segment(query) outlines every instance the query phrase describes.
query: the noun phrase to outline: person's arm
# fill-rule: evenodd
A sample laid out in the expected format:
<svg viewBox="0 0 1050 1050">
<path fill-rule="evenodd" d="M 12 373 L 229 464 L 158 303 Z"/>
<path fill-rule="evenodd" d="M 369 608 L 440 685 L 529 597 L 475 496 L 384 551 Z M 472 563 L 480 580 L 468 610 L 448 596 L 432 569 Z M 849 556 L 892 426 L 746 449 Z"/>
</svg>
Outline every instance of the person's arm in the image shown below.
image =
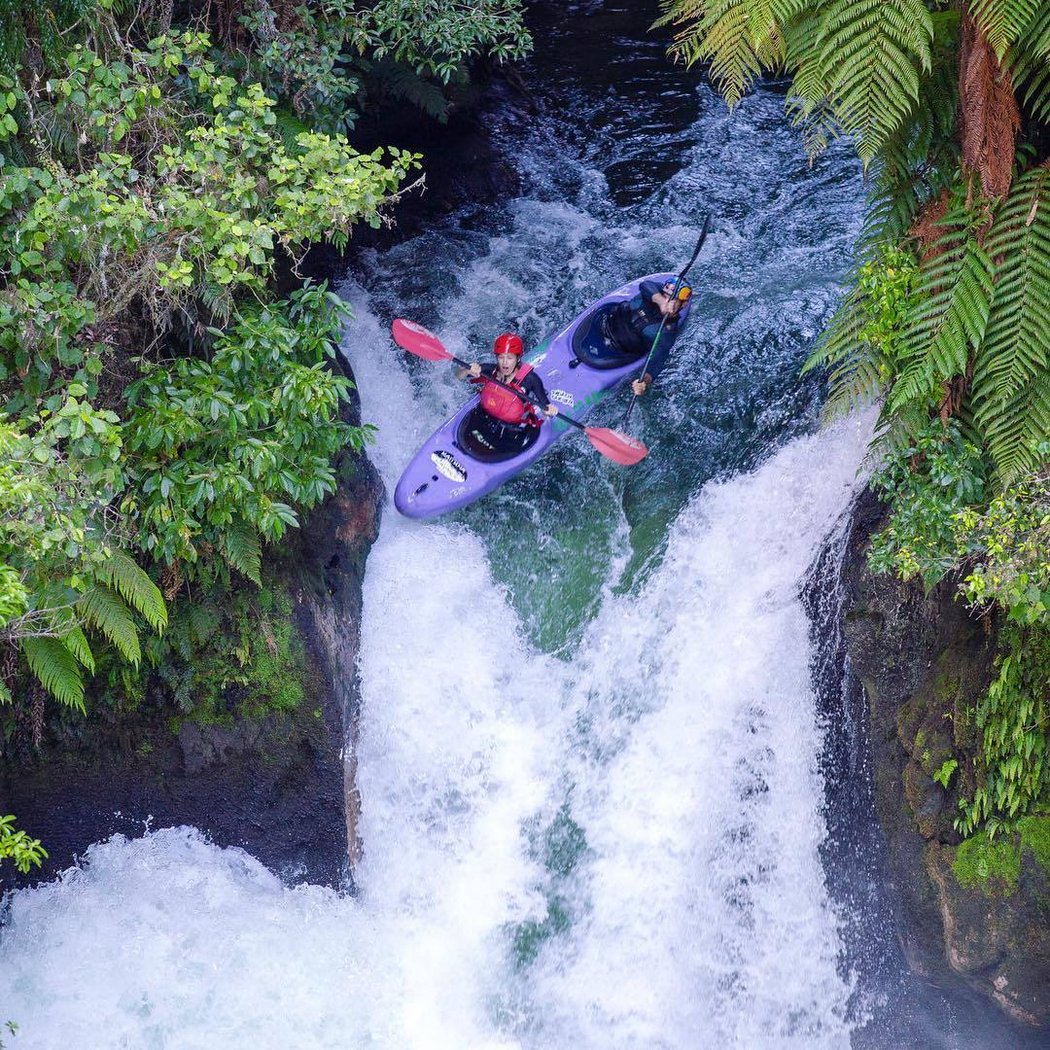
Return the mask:
<svg viewBox="0 0 1050 1050">
<path fill-rule="evenodd" d="M 538 406 L 544 406 L 544 410 L 547 416 L 557 415 L 557 407 L 550 403 L 546 389 L 541 379 L 535 371 L 530 371 L 522 383 L 522 387 Z"/>
<path fill-rule="evenodd" d="M 640 396 L 646 392 L 666 365 L 677 331 L 677 318 L 667 320 L 653 350 L 647 361 L 645 373 L 641 380 L 636 379 L 632 383 L 632 389 L 636 396 Z M 651 330 L 654 339 L 658 327 L 654 325 Z"/>
<path fill-rule="evenodd" d="M 462 367 L 460 366 L 455 368 L 455 374 L 458 379 L 469 378 L 473 380 L 478 378 L 485 373 L 485 369 L 477 362 L 473 362 L 469 367 Z"/>
<path fill-rule="evenodd" d="M 639 296 L 646 302 L 658 303 L 656 296 L 663 296 L 663 285 L 657 282 L 645 280 L 641 282 L 639 288 Z"/>
</svg>

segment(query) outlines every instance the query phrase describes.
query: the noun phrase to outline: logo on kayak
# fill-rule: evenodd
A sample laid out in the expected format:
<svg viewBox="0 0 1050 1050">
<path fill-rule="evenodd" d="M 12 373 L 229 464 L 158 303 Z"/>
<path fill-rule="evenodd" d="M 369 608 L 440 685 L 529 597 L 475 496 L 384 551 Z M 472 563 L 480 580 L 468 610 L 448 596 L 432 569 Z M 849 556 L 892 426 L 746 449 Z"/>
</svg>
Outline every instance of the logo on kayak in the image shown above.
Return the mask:
<svg viewBox="0 0 1050 1050">
<path fill-rule="evenodd" d="M 457 461 L 451 453 L 446 450 L 439 450 L 432 453 L 430 457 L 435 466 L 441 474 L 451 481 L 461 483 L 467 479 L 467 473 L 465 467 Z"/>
<path fill-rule="evenodd" d="M 546 351 L 532 358 L 528 359 L 528 363 L 534 366 L 534 367 L 544 361 L 548 355 Z"/>
<path fill-rule="evenodd" d="M 576 402 L 574 396 L 570 392 L 559 389 L 552 389 L 549 394 L 550 400 L 571 408 L 575 407 Z"/>
</svg>

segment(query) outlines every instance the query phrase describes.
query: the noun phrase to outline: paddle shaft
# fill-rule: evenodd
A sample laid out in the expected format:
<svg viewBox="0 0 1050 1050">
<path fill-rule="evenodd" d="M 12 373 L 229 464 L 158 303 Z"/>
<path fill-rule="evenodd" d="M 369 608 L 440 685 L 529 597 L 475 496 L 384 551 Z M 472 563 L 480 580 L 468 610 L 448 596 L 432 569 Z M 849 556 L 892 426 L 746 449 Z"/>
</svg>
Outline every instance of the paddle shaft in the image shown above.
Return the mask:
<svg viewBox="0 0 1050 1050">
<path fill-rule="evenodd" d="M 684 268 L 677 276 L 671 296 L 672 299 L 676 297 L 688 272 L 696 261 L 708 233 L 710 222 L 710 212 L 705 217 L 702 229 L 692 256 Z M 642 381 L 646 374 L 653 355 L 665 330 L 668 318 L 662 319 L 637 380 Z M 632 398 L 625 413 L 623 423 L 627 423 L 638 396 L 632 392 Z"/>
</svg>

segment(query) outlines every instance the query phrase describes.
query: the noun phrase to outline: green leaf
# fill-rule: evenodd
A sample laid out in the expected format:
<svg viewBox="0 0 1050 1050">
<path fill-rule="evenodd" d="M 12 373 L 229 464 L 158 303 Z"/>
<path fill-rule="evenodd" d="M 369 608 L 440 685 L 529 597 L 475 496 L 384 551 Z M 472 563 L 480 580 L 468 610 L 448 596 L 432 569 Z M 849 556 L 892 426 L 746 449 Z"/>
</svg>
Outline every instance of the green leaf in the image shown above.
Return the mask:
<svg viewBox="0 0 1050 1050">
<path fill-rule="evenodd" d="M 256 584 L 261 586 L 261 547 L 258 532 L 252 527 L 237 519 L 227 527 L 222 535 L 223 551 L 231 566 Z"/>
</svg>

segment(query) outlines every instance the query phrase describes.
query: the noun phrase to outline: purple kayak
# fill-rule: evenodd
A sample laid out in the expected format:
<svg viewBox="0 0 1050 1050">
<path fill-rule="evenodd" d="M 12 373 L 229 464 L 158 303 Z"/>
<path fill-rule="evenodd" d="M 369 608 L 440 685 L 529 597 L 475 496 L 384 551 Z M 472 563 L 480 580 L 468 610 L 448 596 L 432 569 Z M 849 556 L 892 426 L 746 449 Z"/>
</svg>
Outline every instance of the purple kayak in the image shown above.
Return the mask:
<svg viewBox="0 0 1050 1050">
<path fill-rule="evenodd" d="M 393 501 L 398 511 L 409 518 L 429 518 L 460 508 L 486 495 L 539 459 L 551 446 L 573 428 L 558 416 L 529 431 L 525 447 L 502 449 L 492 435 L 489 420 L 476 394 L 428 439 L 407 466 L 396 487 Z M 613 305 L 636 296 L 642 281 L 673 282 L 676 274 L 655 274 L 633 280 L 593 303 L 567 325 L 524 355 L 546 387 L 550 402 L 581 423 L 605 395 L 636 375 L 645 356 L 623 355 L 605 339 L 603 317 Z M 676 334 L 680 333 L 689 316 L 690 301 L 681 310 Z"/>
</svg>

